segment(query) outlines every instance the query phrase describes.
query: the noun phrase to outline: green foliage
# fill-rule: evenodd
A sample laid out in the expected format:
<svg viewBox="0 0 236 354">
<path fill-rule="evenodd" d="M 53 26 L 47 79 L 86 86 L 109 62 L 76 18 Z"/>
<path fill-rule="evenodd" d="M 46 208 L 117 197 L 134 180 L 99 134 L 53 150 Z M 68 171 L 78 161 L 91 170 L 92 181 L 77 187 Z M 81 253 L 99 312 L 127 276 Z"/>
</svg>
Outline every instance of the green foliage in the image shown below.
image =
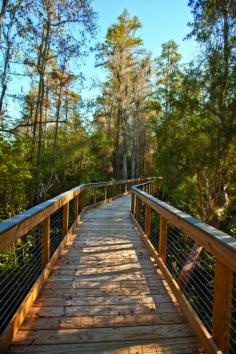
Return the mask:
<svg viewBox="0 0 236 354">
<path fill-rule="evenodd" d="M 10 217 L 22 211 L 26 207 L 28 203 L 28 199 L 26 193 L 26 187 L 31 178 L 30 167 L 26 160 L 27 156 L 27 146 L 25 142 L 21 139 L 17 138 L 11 142 L 9 142 L 1 138 L 0 139 L 0 218 Z"/>
<path fill-rule="evenodd" d="M 90 158 L 92 170 L 91 175 L 92 180 L 96 181 L 111 180 L 113 176 L 112 160 L 113 146 L 113 142 L 111 138 L 109 139 L 105 133 L 105 131 L 95 130 L 92 134 L 89 139 L 90 151 Z"/>
<path fill-rule="evenodd" d="M 99 66 L 105 67 L 108 75 L 99 98 L 93 124 L 86 126 L 79 114 L 78 105 L 81 99 L 75 88 L 76 75 L 68 71 L 66 57 L 60 53 L 60 60 L 50 55 L 60 49 L 57 45 L 63 37 L 62 29 L 67 27 L 70 14 L 78 25 L 78 19 L 72 9 L 68 12 L 61 4 L 66 23 L 62 27 L 56 26 L 54 36 L 55 43 L 46 40 L 46 31 L 42 45 L 48 48 L 45 52 L 31 51 L 25 63 L 35 75 L 42 72 L 38 82 L 32 81 L 31 89 L 25 97 L 20 124 L 13 129 L 14 138 L 0 138 L 0 217 L 5 218 L 83 182 L 105 180 L 155 174 L 163 176 L 163 190 L 165 198 L 179 207 L 210 223 L 231 233 L 235 232 L 234 210 L 236 170 L 235 150 L 236 146 L 236 97 L 235 93 L 236 79 L 236 46 L 235 35 L 236 29 L 235 6 L 233 0 L 188 0 L 193 16 L 189 37 L 194 37 L 201 45 L 201 55 L 193 62 L 184 65 L 176 43 L 172 39 L 162 45 L 161 55 L 153 61 L 144 51 L 142 39 L 137 32 L 142 26 L 137 16 L 131 17 L 126 9 L 108 30 L 105 40 L 98 48 Z M 93 32 L 93 14 L 88 2 L 78 1 L 82 14 L 89 5 L 89 11 L 84 18 L 89 20 L 91 27 L 82 22 L 88 32 Z M 34 23 L 29 21 L 28 32 L 23 33 L 21 40 L 30 46 L 29 39 L 35 36 Z M 55 18 L 50 18 L 50 11 L 41 9 L 45 14 L 45 19 L 40 19 L 39 34 L 47 29 L 43 25 L 46 18 L 54 27 Z M 64 47 L 70 52 L 68 45 L 75 40 L 64 35 L 68 40 Z M 57 2 L 51 2 L 52 9 Z M 37 13 L 41 8 L 34 8 Z M 36 62 L 41 63 L 37 68 Z M 55 34 L 60 33 L 60 38 Z M 76 55 L 76 50 L 71 54 Z"/>
<path fill-rule="evenodd" d="M 192 64 L 181 68 L 178 63 L 180 57 L 176 51 L 177 47 L 173 42 L 169 42 L 163 46 L 163 51 L 157 62 L 157 99 L 161 104 L 161 108 L 158 113 L 154 124 L 157 138 L 156 158 L 158 171 L 164 178 L 164 190 L 166 197 L 179 206 L 201 218 L 217 227 L 227 227 L 231 201 L 234 195 L 229 187 L 233 183 L 235 172 L 235 156 L 233 152 L 236 146 L 235 135 L 235 125 L 233 117 L 234 111 L 233 103 L 235 98 L 228 83 L 223 95 L 224 68 L 218 63 L 222 58 L 220 52 L 215 56 L 216 52 L 212 49 L 212 55 L 208 52 L 206 56 L 208 71 L 200 67 L 196 68 Z"/>
</svg>

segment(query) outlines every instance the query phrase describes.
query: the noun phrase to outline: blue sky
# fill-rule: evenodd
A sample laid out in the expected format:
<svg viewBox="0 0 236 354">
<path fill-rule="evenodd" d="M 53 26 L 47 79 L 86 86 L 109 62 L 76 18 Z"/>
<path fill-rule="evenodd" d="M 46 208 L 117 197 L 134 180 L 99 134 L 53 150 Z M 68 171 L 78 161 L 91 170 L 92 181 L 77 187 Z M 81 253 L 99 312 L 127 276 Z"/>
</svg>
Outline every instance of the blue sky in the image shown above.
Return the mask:
<svg viewBox="0 0 236 354">
<path fill-rule="evenodd" d="M 97 37 L 94 42 L 100 42 L 104 41 L 108 27 L 115 23 L 118 16 L 122 13 L 124 9 L 127 9 L 131 16 L 138 16 L 142 24 L 139 34 L 143 40 L 144 48 L 155 57 L 161 54 L 161 44 L 173 38 L 179 45 L 179 50 L 183 58 L 184 63 L 190 60 L 197 54 L 197 46 L 195 40 L 183 40 L 190 30 L 186 23 L 192 20 L 190 9 L 187 5 L 188 0 L 102 0 L 94 0 L 93 5 L 98 17 L 97 22 L 98 28 L 97 33 Z M 86 78 L 86 86 L 82 91 L 82 96 L 89 98 L 95 96 L 99 93 L 99 89 L 92 84 L 93 79 L 97 82 L 104 80 L 105 74 L 101 68 L 94 68 L 95 59 L 94 54 L 90 54 L 82 68 Z"/>
<path fill-rule="evenodd" d="M 162 43 L 172 39 L 179 45 L 179 50 L 183 58 L 184 63 L 194 58 L 197 53 L 197 44 L 192 40 L 183 40 L 190 30 L 186 23 L 193 20 L 190 9 L 187 5 L 188 0 L 97 0 L 93 0 L 93 7 L 97 15 L 97 33 L 96 37 L 92 39 L 90 45 L 93 46 L 104 41 L 108 27 L 115 23 L 120 15 L 126 8 L 131 16 L 138 16 L 141 22 L 142 26 L 138 33 L 142 39 L 144 48 L 155 57 L 160 56 Z M 80 69 L 85 77 L 84 87 L 81 90 L 81 82 L 79 79 L 73 88 L 81 94 L 82 98 L 87 99 L 96 99 L 100 92 L 99 85 L 106 79 L 106 73 L 101 67 L 95 68 L 95 54 L 94 52 L 84 59 Z M 27 84 L 27 79 L 15 77 L 11 84 L 11 89 L 12 93 L 27 93 L 29 89 L 30 81 Z M 22 106 L 18 101 L 12 99 L 8 107 L 9 115 L 14 118 L 19 117 Z M 85 109 L 82 113 L 84 117 L 92 118 L 92 112 L 89 112 Z M 79 61 L 73 59 L 71 65 L 71 70 L 76 69 L 72 67 Z M 15 71 L 19 71 L 23 68 L 16 68 Z"/>
</svg>

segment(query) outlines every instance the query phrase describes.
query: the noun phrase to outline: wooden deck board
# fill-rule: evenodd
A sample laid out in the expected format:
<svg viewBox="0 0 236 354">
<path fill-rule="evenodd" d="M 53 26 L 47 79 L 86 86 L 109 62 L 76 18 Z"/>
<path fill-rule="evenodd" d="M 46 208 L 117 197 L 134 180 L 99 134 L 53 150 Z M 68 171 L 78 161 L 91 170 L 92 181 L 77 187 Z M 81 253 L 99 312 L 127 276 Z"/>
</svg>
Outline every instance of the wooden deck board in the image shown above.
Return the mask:
<svg viewBox="0 0 236 354">
<path fill-rule="evenodd" d="M 189 325 L 183 315 L 175 298 L 139 236 L 129 217 L 130 197 L 122 197 L 109 204 L 100 206 L 85 213 L 78 231 L 76 237 L 71 240 L 61 255 L 49 278 L 16 336 L 8 353 L 61 354 L 66 353 L 125 353 L 129 354 L 160 353 L 199 353 L 197 341 Z"/>
</svg>

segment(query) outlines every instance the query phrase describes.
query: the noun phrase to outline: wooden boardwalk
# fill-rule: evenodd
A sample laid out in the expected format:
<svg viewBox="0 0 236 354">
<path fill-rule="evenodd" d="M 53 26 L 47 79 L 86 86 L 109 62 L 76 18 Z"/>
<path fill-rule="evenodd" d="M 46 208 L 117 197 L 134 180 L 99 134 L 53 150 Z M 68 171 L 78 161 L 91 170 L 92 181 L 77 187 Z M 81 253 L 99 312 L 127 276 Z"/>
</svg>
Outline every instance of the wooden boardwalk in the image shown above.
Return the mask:
<svg viewBox="0 0 236 354">
<path fill-rule="evenodd" d="M 64 250 L 39 296 L 15 338 L 8 353 L 60 354 L 81 353 L 118 353 L 122 354 L 161 353 L 199 353 L 197 340 L 166 283 L 133 225 L 129 215 L 130 203 L 130 197 L 123 197 L 117 199 L 110 204 L 103 205 L 86 212 L 79 227 Z"/>
</svg>

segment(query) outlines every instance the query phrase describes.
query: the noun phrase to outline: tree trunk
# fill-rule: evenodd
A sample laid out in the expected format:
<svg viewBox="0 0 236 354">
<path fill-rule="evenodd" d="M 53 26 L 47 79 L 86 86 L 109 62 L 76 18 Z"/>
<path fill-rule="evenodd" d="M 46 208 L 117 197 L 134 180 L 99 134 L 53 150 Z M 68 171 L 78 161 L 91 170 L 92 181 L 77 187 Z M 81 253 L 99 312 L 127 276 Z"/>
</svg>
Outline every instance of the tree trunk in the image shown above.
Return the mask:
<svg viewBox="0 0 236 354">
<path fill-rule="evenodd" d="M 63 72 L 60 81 L 59 86 L 58 102 L 56 114 L 56 124 L 54 138 L 53 150 L 53 154 L 55 154 L 56 147 L 57 143 L 58 134 L 59 124 L 60 113 L 61 107 L 61 103 L 62 89 L 63 85 L 62 80 L 63 82 L 63 78 L 64 70 Z M 55 159 L 54 160 L 55 162 Z"/>
<path fill-rule="evenodd" d="M 127 178 L 127 133 L 124 126 L 123 127 L 123 133 L 122 131 L 123 139 L 123 147 L 122 164 L 122 177 L 125 181 Z"/>
<path fill-rule="evenodd" d="M 3 20 L 5 15 L 8 2 L 8 0 L 2 0 L 2 5 L 0 15 L 0 40 L 1 42 L 1 38 L 2 30 Z"/>
<path fill-rule="evenodd" d="M 120 106 L 120 104 L 118 107 L 117 116 L 114 133 L 114 146 L 113 165 L 114 177 L 118 179 L 119 178 L 121 174 L 120 171 L 120 126 L 122 115 L 122 110 Z"/>
<path fill-rule="evenodd" d="M 0 98 L 0 117 L 2 121 L 1 127 L 2 125 L 2 131 L 4 128 L 4 119 L 3 104 L 7 89 L 7 74 L 9 66 L 10 56 L 11 45 L 7 41 L 6 43 L 7 47 L 4 58 L 4 63 L 1 81 L 1 89 L 2 87 Z"/>
</svg>

